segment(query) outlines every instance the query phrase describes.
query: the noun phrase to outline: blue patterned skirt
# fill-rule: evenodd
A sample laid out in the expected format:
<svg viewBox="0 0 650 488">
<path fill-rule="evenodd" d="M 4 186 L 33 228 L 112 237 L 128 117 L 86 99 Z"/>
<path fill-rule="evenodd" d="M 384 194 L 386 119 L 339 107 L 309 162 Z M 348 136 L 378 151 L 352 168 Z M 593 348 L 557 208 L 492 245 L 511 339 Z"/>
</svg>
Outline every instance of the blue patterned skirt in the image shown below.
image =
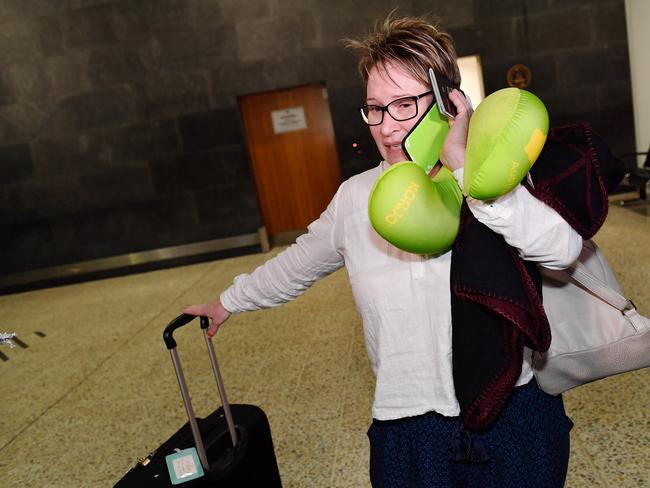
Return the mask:
<svg viewBox="0 0 650 488">
<path fill-rule="evenodd" d="M 499 488 L 554 488 L 563 486 L 567 471 L 569 456 L 569 433 L 574 423 L 565 415 L 562 396 L 551 396 L 541 391 L 534 379 L 527 385 L 515 388 L 512 397 L 498 419 L 483 433 L 467 433 L 457 417 L 447 417 L 434 413 L 390 421 L 374 420 L 368 432 L 370 443 L 370 476 L 373 488 L 432 488 L 436 487 Z"/>
</svg>

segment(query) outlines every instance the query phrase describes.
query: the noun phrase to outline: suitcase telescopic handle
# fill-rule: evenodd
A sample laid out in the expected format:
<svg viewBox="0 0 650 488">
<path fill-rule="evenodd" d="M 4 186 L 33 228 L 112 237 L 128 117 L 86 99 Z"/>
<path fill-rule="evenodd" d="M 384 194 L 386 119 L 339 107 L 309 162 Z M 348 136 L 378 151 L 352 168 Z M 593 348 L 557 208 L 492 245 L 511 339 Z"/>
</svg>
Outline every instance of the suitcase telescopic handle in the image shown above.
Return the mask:
<svg viewBox="0 0 650 488">
<path fill-rule="evenodd" d="M 167 348 L 169 350 L 176 348 L 177 344 L 173 336 L 175 330 L 182 327 L 186 325 L 196 318 L 196 316 L 187 314 L 181 314 L 169 323 L 169 324 L 165 329 L 163 334 L 163 338 Z M 205 321 L 209 326 L 209 322 L 206 317 L 202 317 Z"/>
<path fill-rule="evenodd" d="M 186 325 L 197 317 L 187 314 L 182 314 L 174 319 L 164 330 L 163 337 L 166 346 L 170 352 L 185 407 L 199 457 L 204 468 L 209 471 L 209 465 L 200 433 L 183 373 L 178 354 L 176 350 L 177 344 L 173 337 L 173 334 L 175 330 Z M 207 333 L 209 322 L 208 318 L 201 316 L 200 323 L 214 375 L 227 423 L 233 447 L 237 446 L 238 440 L 237 435 L 231 410 L 227 398 L 212 342 Z"/>
</svg>

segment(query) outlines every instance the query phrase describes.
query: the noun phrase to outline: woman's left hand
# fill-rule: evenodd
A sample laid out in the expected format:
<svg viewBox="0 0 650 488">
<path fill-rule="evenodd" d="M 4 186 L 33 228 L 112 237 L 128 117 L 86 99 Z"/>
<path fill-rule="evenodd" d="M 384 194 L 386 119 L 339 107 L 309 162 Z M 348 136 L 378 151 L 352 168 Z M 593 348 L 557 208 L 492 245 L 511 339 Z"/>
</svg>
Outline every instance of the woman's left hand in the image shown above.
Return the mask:
<svg viewBox="0 0 650 488">
<path fill-rule="evenodd" d="M 219 298 L 207 303 L 187 306 L 183 311 L 184 313 L 197 316 L 204 316 L 209 318 L 211 323 L 207 331 L 209 337 L 212 337 L 223 323 L 229 318 L 231 314 L 221 303 L 220 299 Z"/>
<path fill-rule="evenodd" d="M 449 121 L 450 128 L 440 153 L 440 160 L 447 168 L 453 171 L 460 168 L 464 167 L 469 121 L 473 112 L 470 100 L 460 91 L 455 89 L 449 93 L 449 98 L 456 107 L 457 111 L 455 119 Z"/>
</svg>

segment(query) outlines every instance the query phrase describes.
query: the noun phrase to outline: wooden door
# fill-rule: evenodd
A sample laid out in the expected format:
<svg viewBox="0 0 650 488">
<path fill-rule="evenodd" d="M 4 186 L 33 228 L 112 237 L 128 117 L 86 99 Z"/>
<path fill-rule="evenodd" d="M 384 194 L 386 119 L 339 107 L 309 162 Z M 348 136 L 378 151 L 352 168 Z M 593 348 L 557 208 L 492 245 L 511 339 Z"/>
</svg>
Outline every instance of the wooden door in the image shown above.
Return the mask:
<svg viewBox="0 0 650 488">
<path fill-rule="evenodd" d="M 257 191 L 267 232 L 272 236 L 287 232 L 303 230 L 322 213 L 335 193 L 341 180 L 339 164 L 326 90 L 323 85 L 309 85 L 245 96 L 238 100 L 244 123 Z"/>
</svg>

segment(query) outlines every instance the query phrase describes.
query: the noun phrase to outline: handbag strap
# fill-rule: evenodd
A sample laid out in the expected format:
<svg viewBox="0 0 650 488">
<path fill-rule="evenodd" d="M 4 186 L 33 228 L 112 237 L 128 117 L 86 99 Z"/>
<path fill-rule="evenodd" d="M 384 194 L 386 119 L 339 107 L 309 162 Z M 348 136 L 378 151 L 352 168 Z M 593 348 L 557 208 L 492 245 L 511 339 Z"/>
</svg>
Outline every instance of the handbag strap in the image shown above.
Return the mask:
<svg viewBox="0 0 650 488">
<path fill-rule="evenodd" d="M 582 263 L 578 261 L 576 263 L 563 272 L 585 287 L 589 291 L 599 298 L 617 309 L 623 313 L 636 309 L 634 303 L 616 291 L 589 272 L 586 266 Z"/>
</svg>

